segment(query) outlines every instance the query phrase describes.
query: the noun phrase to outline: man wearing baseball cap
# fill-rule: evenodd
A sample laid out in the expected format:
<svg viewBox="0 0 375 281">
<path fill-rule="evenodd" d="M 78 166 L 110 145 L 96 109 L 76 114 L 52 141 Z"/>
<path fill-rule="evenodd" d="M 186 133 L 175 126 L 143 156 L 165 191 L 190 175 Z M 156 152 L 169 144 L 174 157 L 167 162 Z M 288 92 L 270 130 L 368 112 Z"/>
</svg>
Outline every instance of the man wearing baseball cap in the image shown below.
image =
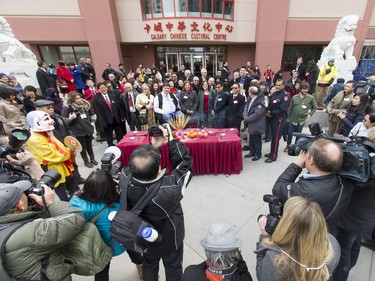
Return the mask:
<svg viewBox="0 0 375 281">
<path fill-rule="evenodd" d="M 320 71 L 318 77 L 318 85 L 316 89 L 316 92 L 314 96 L 315 99 L 319 110 L 323 109 L 324 104 L 323 103 L 323 102 L 326 98 L 328 94 L 329 88 L 336 78 L 337 72 L 337 68 L 335 65 L 335 58 L 333 57 L 328 57 L 327 59 L 327 63 L 320 67 Z"/>
<path fill-rule="evenodd" d="M 4 252 L 2 256 L 2 262 L 6 271 L 9 276 L 18 280 L 71 280 L 74 264 L 66 260 L 62 252 L 62 247 L 75 238 L 83 229 L 85 222 L 82 214 L 79 210 L 72 207 L 68 202 L 58 201 L 52 189 L 43 184 L 44 193 L 41 197 L 35 194 L 29 194 L 32 184 L 28 181 L 19 181 L 12 184 L 6 183 L 0 184 L 0 226 L 1 232 L 6 231 L 14 226 L 13 232 L 8 232 L 11 235 L 3 236 L 1 242 L 4 247 Z M 28 207 L 30 198 L 38 205 L 42 207 L 38 212 L 30 211 Z M 4 271 L 0 270 L 0 279 L 3 280 L 4 276 Z"/>
<path fill-rule="evenodd" d="M 184 272 L 182 279 L 182 281 L 186 281 L 205 280 L 209 281 L 226 280 L 235 281 L 239 280 L 244 281 L 252 281 L 252 278 L 248 270 L 246 263 L 243 259 L 240 252 L 240 248 L 242 244 L 240 239 L 236 238 L 233 227 L 231 225 L 223 223 L 214 223 L 209 226 L 207 235 L 205 239 L 201 241 L 201 244 L 205 250 L 206 257 L 207 257 L 206 261 L 198 265 L 192 265 L 187 267 Z"/>
</svg>

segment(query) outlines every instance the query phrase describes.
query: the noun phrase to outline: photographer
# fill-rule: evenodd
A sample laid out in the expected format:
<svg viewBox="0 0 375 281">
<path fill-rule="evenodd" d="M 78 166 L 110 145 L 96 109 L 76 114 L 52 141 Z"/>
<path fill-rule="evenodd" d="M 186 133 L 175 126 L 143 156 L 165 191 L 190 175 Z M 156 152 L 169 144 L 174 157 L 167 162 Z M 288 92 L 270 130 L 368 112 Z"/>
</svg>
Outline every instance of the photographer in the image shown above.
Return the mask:
<svg viewBox="0 0 375 281">
<path fill-rule="evenodd" d="M 62 252 L 62 247 L 75 238 L 83 229 L 85 221 L 80 211 L 72 207 L 69 203 L 55 200 L 55 194 L 48 186 L 44 185 L 44 196 L 38 196 L 31 193 L 28 197 L 25 193 L 32 187 L 30 181 L 19 181 L 12 184 L 0 184 L 0 223 L 3 229 L 10 226 L 13 223 L 22 221 L 18 228 L 13 232 L 5 243 L 3 259 L 3 266 L 10 277 L 25 280 L 71 280 L 71 275 L 73 271 L 74 262 L 66 259 Z M 29 198 L 33 200 L 40 206 L 44 207 L 44 211 L 35 212 L 28 210 Z"/>
<path fill-rule="evenodd" d="M 347 281 L 350 270 L 356 265 L 359 256 L 362 238 L 371 238 L 370 243 L 374 244 L 375 219 L 374 212 L 373 212 L 375 204 L 375 179 L 371 179 L 361 186 L 355 186 L 350 201 L 348 208 L 337 224 L 337 232 L 336 236 L 341 248 L 341 257 L 338 265 L 333 274 L 333 280 L 338 281 Z M 363 123 L 366 127 L 375 122 L 375 118 L 374 114 L 366 115 Z M 375 142 L 375 130 L 371 128 L 366 134 L 372 142 Z"/>
<path fill-rule="evenodd" d="M 15 129 L 8 134 L 0 132 L 0 164 L 2 168 L 0 172 L 0 183 L 12 183 L 21 180 L 27 180 L 32 182 L 34 179 L 37 181 L 41 178 L 44 172 L 36 160 L 33 156 L 31 152 L 22 150 L 22 148 L 26 142 L 29 136 L 29 132 L 26 130 Z M 27 171 L 23 169 L 27 167 Z"/>
<path fill-rule="evenodd" d="M 258 281 L 280 280 L 297 281 L 319 280 L 324 281 L 329 279 L 338 262 L 340 255 L 340 248 L 336 240 L 331 234 L 327 233 L 327 229 L 321 209 L 318 204 L 303 197 L 296 196 L 289 199 L 285 203 L 283 215 L 274 232 L 271 237 L 265 230 L 267 221 L 266 216 L 263 216 L 258 220 L 261 233 L 256 252 L 257 256 L 256 272 Z"/>
<path fill-rule="evenodd" d="M 167 281 L 180 281 L 182 273 L 183 241 L 184 237 L 184 224 L 183 211 L 180 202 L 183 196 L 184 191 L 191 178 L 192 159 L 186 146 L 181 142 L 173 139 L 169 125 L 159 126 L 159 134 L 157 137 L 151 130 L 152 140 L 152 145 L 143 145 L 134 150 L 130 158 L 129 167 L 124 169 L 121 174 L 119 186 L 124 190 L 126 186 L 123 184 L 129 183 L 127 189 L 127 202 L 124 202 L 126 196 L 123 191 L 121 197 L 121 206 L 123 209 L 126 204 L 128 210 L 132 209 L 151 185 L 155 188 L 160 188 L 156 194 L 139 215 L 140 218 L 152 224 L 162 238 L 161 242 L 155 242 L 155 245 L 148 252 L 144 253 L 143 272 L 143 281 L 153 281 L 158 279 L 159 260 L 163 259 Z M 166 169 L 160 170 L 160 151 L 162 144 L 168 139 L 169 153 L 173 170 L 170 176 L 165 175 Z"/>
<path fill-rule="evenodd" d="M 337 221 L 344 213 L 348 206 L 352 190 L 352 185 L 347 181 L 340 178 L 337 174 L 342 165 L 343 159 L 343 152 L 340 146 L 332 141 L 321 138 L 314 141 L 309 147 L 307 152 L 302 151 L 294 163 L 290 164 L 284 172 L 278 178 L 273 188 L 272 193 L 276 196 L 280 198 L 281 203 L 285 203 L 287 199 L 293 196 L 302 196 L 310 199 L 318 203 L 322 209 L 324 215 L 330 232 L 334 233 Z M 307 169 L 308 173 L 303 175 L 296 183 L 295 181 L 302 171 L 303 167 Z"/>
</svg>

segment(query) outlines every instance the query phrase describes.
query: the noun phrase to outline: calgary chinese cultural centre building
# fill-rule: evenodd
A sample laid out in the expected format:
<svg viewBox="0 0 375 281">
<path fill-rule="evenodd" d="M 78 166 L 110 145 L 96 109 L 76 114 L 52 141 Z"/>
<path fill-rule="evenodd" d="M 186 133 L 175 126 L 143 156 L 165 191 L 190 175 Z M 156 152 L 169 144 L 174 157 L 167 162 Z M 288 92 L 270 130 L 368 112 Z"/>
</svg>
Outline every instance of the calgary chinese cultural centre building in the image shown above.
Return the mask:
<svg viewBox="0 0 375 281">
<path fill-rule="evenodd" d="M 312 59 L 318 60 L 322 50 L 332 39 L 339 19 L 347 15 L 358 15 L 360 19 L 355 34 L 356 42 L 354 54 L 358 61 L 360 58 L 375 59 L 375 0 L 317 0 L 313 1 L 299 0 L 63 0 L 28 0 L 6 1 L 0 0 L 0 15 L 5 17 L 12 28 L 16 37 L 33 51 L 39 59 L 56 64 L 59 59 L 78 63 L 80 58 L 88 56 L 92 57 L 96 69 L 101 72 L 107 63 L 111 63 L 114 68 L 121 62 L 125 64 L 125 69 L 135 69 L 141 62 L 147 67 L 154 65 L 168 69 L 178 70 L 182 64 L 196 75 L 203 66 L 212 75 L 223 66 L 223 61 L 228 61 L 232 70 L 249 61 L 264 71 L 268 63 L 275 71 L 281 69 L 288 71 L 293 65 L 297 56 L 303 56 L 306 61 Z"/>
</svg>

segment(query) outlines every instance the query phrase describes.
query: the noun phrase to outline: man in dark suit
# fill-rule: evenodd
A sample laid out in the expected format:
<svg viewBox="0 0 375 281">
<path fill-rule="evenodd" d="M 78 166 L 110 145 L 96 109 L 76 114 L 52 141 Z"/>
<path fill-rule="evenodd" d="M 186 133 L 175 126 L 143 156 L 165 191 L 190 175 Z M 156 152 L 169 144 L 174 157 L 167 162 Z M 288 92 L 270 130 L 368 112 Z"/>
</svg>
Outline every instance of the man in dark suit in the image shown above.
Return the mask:
<svg viewBox="0 0 375 281">
<path fill-rule="evenodd" d="M 44 97 L 46 97 L 46 89 L 49 88 L 53 88 L 57 90 L 57 87 L 55 79 L 47 73 L 47 66 L 45 62 L 41 61 L 40 60 L 37 64 L 38 66 L 38 70 L 36 71 L 36 75 L 39 85 L 39 86 Z"/>
<path fill-rule="evenodd" d="M 138 115 L 135 105 L 136 107 L 136 100 L 138 93 L 139 92 L 133 91 L 133 86 L 129 83 L 125 83 L 124 87 L 125 89 L 125 93 L 120 96 L 120 104 L 121 116 L 127 120 L 129 126 L 131 131 L 140 130 L 139 124 L 138 121 Z"/>
<path fill-rule="evenodd" d="M 212 108 L 213 108 L 212 113 L 213 119 L 212 117 L 213 127 L 216 128 L 224 128 L 228 101 L 228 94 L 223 89 L 223 84 L 220 83 L 216 85 L 216 90 L 214 96 L 212 100 Z"/>
<path fill-rule="evenodd" d="M 114 97 L 108 94 L 108 90 L 104 83 L 98 83 L 97 87 L 100 94 L 95 95 L 93 100 L 92 105 L 97 116 L 98 124 L 99 128 L 104 132 L 108 145 L 109 146 L 113 146 L 113 130 L 115 130 L 117 142 L 121 141 L 123 134 L 120 123 L 121 123 L 120 111 L 118 105 L 115 101 Z"/>
<path fill-rule="evenodd" d="M 242 84 L 243 88 L 245 90 L 245 94 L 247 97 L 248 93 L 248 90 L 250 85 L 251 79 L 247 74 L 246 67 L 244 66 L 243 65 L 240 69 L 240 75 L 238 83 Z"/>
<path fill-rule="evenodd" d="M 298 57 L 296 63 L 293 68 L 291 75 L 293 74 L 293 71 L 298 71 L 298 79 L 302 81 L 304 81 L 306 77 L 305 78 L 307 69 L 306 67 L 303 63 L 303 59 L 302 57 Z"/>
<path fill-rule="evenodd" d="M 240 134 L 240 131 L 241 123 L 243 119 L 243 112 L 245 105 L 245 98 L 240 92 L 240 87 L 238 83 L 234 83 L 232 87 L 231 93 L 229 94 L 228 101 L 228 106 L 226 114 L 226 127 L 229 128 L 237 128 L 238 130 L 238 134 Z"/>
<path fill-rule="evenodd" d="M 92 61 L 90 57 L 86 57 L 85 66 L 91 80 L 92 79 L 96 84 L 96 73 L 94 68 L 92 64 Z"/>
</svg>

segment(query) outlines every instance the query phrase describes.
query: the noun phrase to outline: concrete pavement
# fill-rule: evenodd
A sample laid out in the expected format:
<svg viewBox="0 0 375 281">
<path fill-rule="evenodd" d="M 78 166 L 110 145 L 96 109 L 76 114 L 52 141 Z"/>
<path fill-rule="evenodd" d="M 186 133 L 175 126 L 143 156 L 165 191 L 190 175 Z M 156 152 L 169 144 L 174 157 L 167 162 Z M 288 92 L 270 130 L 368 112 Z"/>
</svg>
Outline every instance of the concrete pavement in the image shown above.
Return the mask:
<svg viewBox="0 0 375 281">
<path fill-rule="evenodd" d="M 256 257 L 253 251 L 259 236 L 259 232 L 256 220 L 259 214 L 268 214 L 268 205 L 261 200 L 264 194 L 271 193 L 272 187 L 276 179 L 294 159 L 282 151 L 287 144 L 281 140 L 279 150 L 279 157 L 276 162 L 267 164 L 264 157 L 255 162 L 250 159 L 243 158 L 244 170 L 238 175 L 213 175 L 195 176 L 192 180 L 182 202 L 185 215 L 185 223 L 186 235 L 184 243 L 184 269 L 187 265 L 201 263 L 204 259 L 204 252 L 200 242 L 205 236 L 209 224 L 215 222 L 224 222 L 233 224 L 238 237 L 243 241 L 242 253 L 254 280 L 256 280 L 255 268 L 256 262 Z M 375 256 L 374 252 L 362 246 L 359 259 L 356 267 L 352 269 L 348 281 L 375 281 Z M 110 281 L 139 280 L 136 269 L 126 254 L 113 258 L 111 263 L 110 276 Z M 107 146 L 105 142 L 101 143 L 94 142 L 94 150 L 98 163 Z M 92 170 L 85 167 L 81 158 L 77 156 L 81 174 L 86 178 Z M 74 281 L 94 280 L 94 277 L 73 276 Z M 263 143 L 263 154 L 268 153 L 270 143 Z M 165 281 L 164 271 L 161 264 L 160 281 Z"/>
</svg>

